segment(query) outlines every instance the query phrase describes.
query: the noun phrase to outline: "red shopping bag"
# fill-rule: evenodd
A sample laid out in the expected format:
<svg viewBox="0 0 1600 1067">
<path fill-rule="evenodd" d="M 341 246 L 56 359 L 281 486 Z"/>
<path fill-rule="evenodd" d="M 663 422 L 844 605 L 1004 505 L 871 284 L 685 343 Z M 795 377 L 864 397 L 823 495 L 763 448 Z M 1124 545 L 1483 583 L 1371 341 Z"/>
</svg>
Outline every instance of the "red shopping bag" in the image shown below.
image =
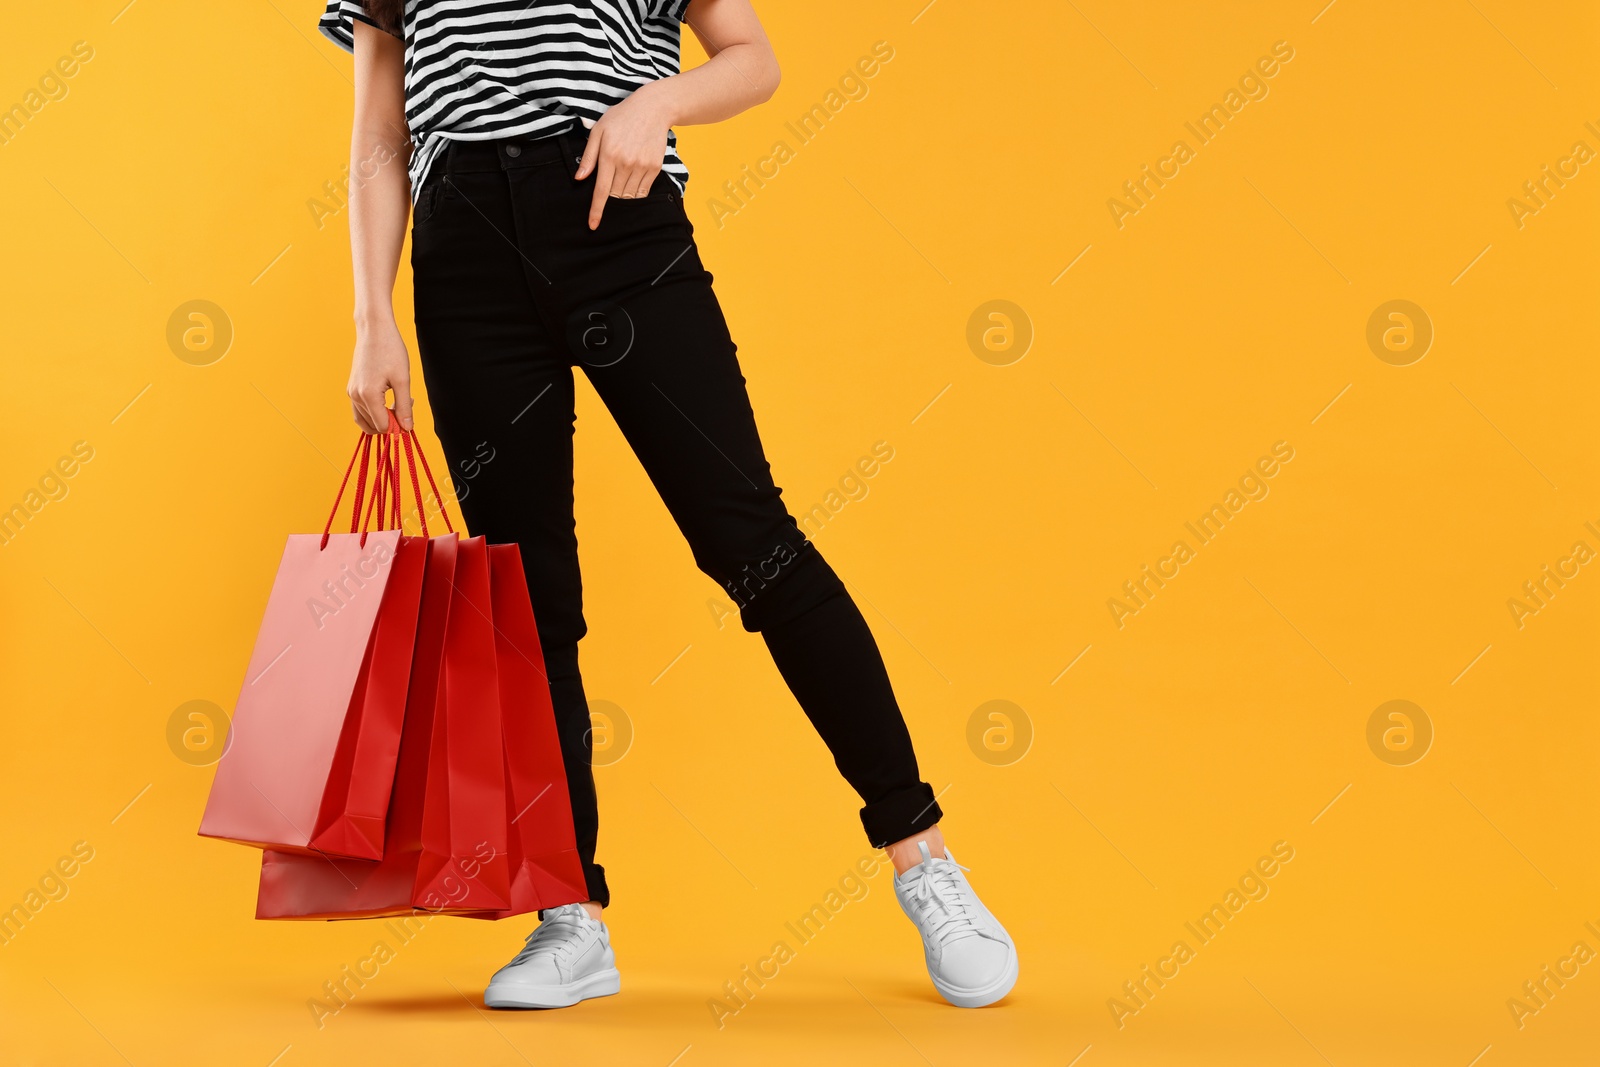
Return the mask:
<svg viewBox="0 0 1600 1067">
<path fill-rule="evenodd" d="M 399 529 L 366 531 L 374 505 L 383 524 L 387 508 L 399 520 L 398 448 L 383 434 L 377 452 L 378 479 L 362 513 L 373 436 L 362 436 L 322 535 L 290 535 L 274 584 L 198 833 L 264 848 L 376 859 L 382 852 L 383 829 L 404 710 L 421 591 L 425 538 L 404 537 Z M 349 534 L 329 533 L 351 472 L 360 463 Z"/>
<path fill-rule="evenodd" d="M 427 771 L 427 795 L 421 837 L 421 854 L 414 893 L 416 900 L 446 900 L 451 909 L 501 909 L 509 907 L 510 867 L 508 858 L 504 754 L 487 542 L 480 536 L 460 540 Z"/>
<path fill-rule="evenodd" d="M 489 546 L 490 575 L 507 784 L 507 819 L 512 877 L 509 909 L 473 913 L 474 918 L 501 918 L 590 899 L 577 849 L 566 776 L 543 657 L 518 546 L 509 544 Z"/>
</svg>

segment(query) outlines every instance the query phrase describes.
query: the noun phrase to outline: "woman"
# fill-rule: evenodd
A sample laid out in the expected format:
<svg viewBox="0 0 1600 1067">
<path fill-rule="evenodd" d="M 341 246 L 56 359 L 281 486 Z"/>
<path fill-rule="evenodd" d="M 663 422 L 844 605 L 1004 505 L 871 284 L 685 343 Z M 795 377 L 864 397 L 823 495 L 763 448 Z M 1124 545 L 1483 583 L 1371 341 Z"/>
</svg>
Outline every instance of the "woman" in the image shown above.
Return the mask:
<svg viewBox="0 0 1600 1067">
<path fill-rule="evenodd" d="M 782 675 L 864 803 L 860 814 L 868 839 L 894 863 L 897 898 L 920 931 L 933 984 L 953 1004 L 978 1007 L 1001 999 L 1016 981 L 1016 949 L 945 850 L 934 791 L 920 779 L 912 744 L 872 635 L 844 586 L 787 512 L 764 455 L 732 342 L 681 200 L 687 179 L 672 126 L 720 121 L 769 99 L 779 82 L 778 65 L 749 0 L 528 0 L 331 0 L 319 28 L 354 54 L 356 75 L 350 204 L 357 338 L 348 392 L 356 422 L 369 433 L 387 428 L 386 392 L 402 425 L 412 427 L 408 355 L 394 317 L 392 292 L 410 210 L 418 351 L 438 434 L 451 467 L 487 455 L 460 506 L 473 532 L 520 545 L 547 666 L 590 900 L 541 912 L 541 923 L 484 993 L 490 1007 L 558 1007 L 619 991 L 619 978 L 601 910 L 610 902 L 604 869 L 594 862 L 598 817 L 590 757 L 590 721 L 578 666 L 578 642 L 585 632 L 573 511 L 574 365 L 581 364 L 688 540 L 698 566 L 735 598 L 746 631 L 761 633 Z M 688 21 L 711 59 L 679 73 L 679 21 Z"/>
</svg>

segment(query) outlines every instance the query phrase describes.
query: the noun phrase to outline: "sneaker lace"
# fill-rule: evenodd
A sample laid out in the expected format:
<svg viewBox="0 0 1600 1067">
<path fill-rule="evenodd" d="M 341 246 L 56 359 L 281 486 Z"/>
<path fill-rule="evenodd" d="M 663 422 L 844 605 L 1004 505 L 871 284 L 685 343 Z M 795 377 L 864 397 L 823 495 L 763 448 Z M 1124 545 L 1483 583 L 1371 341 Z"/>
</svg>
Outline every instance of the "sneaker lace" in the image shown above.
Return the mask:
<svg viewBox="0 0 1600 1067">
<path fill-rule="evenodd" d="M 933 858 L 920 864 L 920 873 L 908 892 L 924 915 L 928 916 L 927 927 L 941 944 L 980 934 L 976 913 L 968 894 L 963 892 L 961 880 L 957 872 L 970 870 L 950 859 Z"/>
<path fill-rule="evenodd" d="M 545 919 L 525 938 L 525 945 L 512 960 L 513 965 L 522 963 L 536 956 L 552 956 L 565 963 L 570 961 L 584 939 L 578 936 L 583 931 L 586 915 L 579 909 L 572 911 L 563 908 L 547 911 Z"/>
</svg>

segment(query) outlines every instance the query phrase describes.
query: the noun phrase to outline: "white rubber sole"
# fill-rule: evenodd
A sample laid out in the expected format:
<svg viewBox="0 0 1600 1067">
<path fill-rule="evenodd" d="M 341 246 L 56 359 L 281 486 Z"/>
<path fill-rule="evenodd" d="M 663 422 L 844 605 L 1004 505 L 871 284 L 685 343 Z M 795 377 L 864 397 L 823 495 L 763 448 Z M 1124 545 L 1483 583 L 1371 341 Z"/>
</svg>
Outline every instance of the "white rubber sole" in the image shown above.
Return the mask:
<svg viewBox="0 0 1600 1067">
<path fill-rule="evenodd" d="M 964 1008 L 978 1008 L 987 1006 L 1004 998 L 1012 989 L 1017 981 L 1019 970 L 1018 958 L 1014 945 L 1009 950 L 1007 965 L 1001 976 L 989 985 L 976 989 L 959 989 L 942 982 L 930 972 L 930 976 L 937 991 L 952 1005 Z"/>
<path fill-rule="evenodd" d="M 545 1009 L 571 1006 L 583 1000 L 617 994 L 620 990 L 620 973 L 613 967 L 593 974 L 575 983 L 557 986 L 543 986 L 521 985 L 511 982 L 492 982 L 484 992 L 485 1006 L 493 1008 Z"/>
</svg>

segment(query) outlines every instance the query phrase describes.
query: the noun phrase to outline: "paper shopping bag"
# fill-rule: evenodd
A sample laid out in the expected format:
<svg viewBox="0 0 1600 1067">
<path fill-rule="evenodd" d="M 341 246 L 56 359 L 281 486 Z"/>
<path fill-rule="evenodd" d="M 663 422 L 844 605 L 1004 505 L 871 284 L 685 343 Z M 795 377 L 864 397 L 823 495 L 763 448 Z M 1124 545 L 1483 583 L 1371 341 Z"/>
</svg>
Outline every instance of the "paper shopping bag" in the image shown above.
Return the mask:
<svg viewBox="0 0 1600 1067">
<path fill-rule="evenodd" d="M 261 847 L 366 858 L 380 857 L 406 697 L 422 583 L 426 538 L 412 538 L 401 535 L 399 449 L 394 435 L 362 435 L 322 535 L 293 535 L 288 539 L 199 830 L 201 834 Z M 359 461 L 349 534 L 331 534 L 334 515 Z M 368 463 L 376 439 L 376 480 L 367 498 Z M 381 527 L 392 519 L 395 530 L 366 531 L 375 507 Z"/>
<path fill-rule="evenodd" d="M 506 815 L 512 876 L 509 909 L 474 913 L 477 918 L 501 918 L 590 899 L 577 849 L 566 775 L 542 653 L 518 545 L 489 545 L 491 589 L 507 786 Z"/>
<path fill-rule="evenodd" d="M 427 538 L 400 536 L 390 581 L 357 684 L 329 776 L 310 846 L 315 851 L 335 855 L 375 859 L 382 856 L 385 823 L 401 734 L 422 589 Z"/>
<path fill-rule="evenodd" d="M 510 867 L 507 851 L 506 782 L 488 552 L 486 540 L 481 536 L 460 540 L 427 771 L 427 795 L 421 835 L 422 852 L 414 894 L 418 900 L 444 899 L 452 909 L 501 909 L 509 907 Z"/>
</svg>

